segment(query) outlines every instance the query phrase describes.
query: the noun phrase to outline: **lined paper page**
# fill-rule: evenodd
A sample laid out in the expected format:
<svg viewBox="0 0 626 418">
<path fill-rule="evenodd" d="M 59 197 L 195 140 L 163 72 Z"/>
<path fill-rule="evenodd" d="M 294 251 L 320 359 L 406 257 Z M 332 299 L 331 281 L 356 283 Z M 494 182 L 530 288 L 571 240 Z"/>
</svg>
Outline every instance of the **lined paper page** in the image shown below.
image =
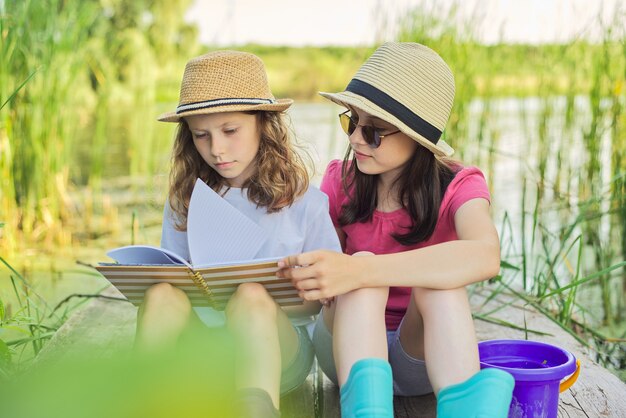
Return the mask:
<svg viewBox="0 0 626 418">
<path fill-rule="evenodd" d="M 196 266 L 253 259 L 268 238 L 267 232 L 231 205 L 201 180 L 197 179 L 195 186 L 193 190 L 189 207 L 187 229 L 188 242 L 192 264 Z"/>
</svg>

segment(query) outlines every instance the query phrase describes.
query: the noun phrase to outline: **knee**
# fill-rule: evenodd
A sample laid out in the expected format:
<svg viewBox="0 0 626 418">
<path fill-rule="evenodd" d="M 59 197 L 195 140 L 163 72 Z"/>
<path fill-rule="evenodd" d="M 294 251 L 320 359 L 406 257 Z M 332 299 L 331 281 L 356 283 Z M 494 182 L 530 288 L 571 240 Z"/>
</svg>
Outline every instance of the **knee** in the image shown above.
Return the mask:
<svg viewBox="0 0 626 418">
<path fill-rule="evenodd" d="M 226 314 L 231 320 L 239 318 L 243 320 L 261 320 L 265 319 L 270 320 L 275 320 L 277 315 L 277 308 L 276 304 L 267 291 L 260 283 L 242 283 L 237 289 L 230 299 L 226 307 Z"/>
<path fill-rule="evenodd" d="M 431 311 L 433 315 L 440 315 L 443 308 L 450 313 L 464 307 L 470 308 L 466 290 L 464 287 L 452 289 L 433 289 L 419 288 L 413 289 L 413 295 L 416 305 L 422 316 L 427 317 Z"/>
<path fill-rule="evenodd" d="M 190 302 L 184 292 L 168 283 L 158 283 L 153 285 L 146 290 L 144 300 L 144 304 L 159 305 L 170 305 L 174 303 L 179 303 Z"/>
<path fill-rule="evenodd" d="M 413 289 L 413 294 L 416 299 L 426 301 L 446 302 L 448 301 L 452 302 L 458 300 L 467 300 L 467 293 L 464 287 L 449 289 L 435 289 L 419 288 Z"/>
<path fill-rule="evenodd" d="M 189 316 L 192 308 L 189 300 L 184 292 L 168 283 L 158 283 L 148 288 L 145 293 L 144 300 L 139 311 L 139 316 L 142 317 L 146 315 L 154 316 L 155 315 L 180 315 Z"/>
<path fill-rule="evenodd" d="M 378 306 L 385 306 L 388 298 L 389 288 L 383 287 L 377 288 L 360 288 L 339 296 L 337 298 L 337 302 L 338 306 L 347 303 L 353 303 L 366 304 L 373 307 Z"/>
</svg>

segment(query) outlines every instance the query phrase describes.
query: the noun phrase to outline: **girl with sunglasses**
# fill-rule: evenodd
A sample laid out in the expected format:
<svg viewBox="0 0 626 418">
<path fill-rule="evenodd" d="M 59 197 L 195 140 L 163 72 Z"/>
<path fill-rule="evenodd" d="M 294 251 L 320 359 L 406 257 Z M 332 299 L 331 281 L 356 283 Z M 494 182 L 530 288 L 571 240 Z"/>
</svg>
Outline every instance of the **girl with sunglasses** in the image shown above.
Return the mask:
<svg viewBox="0 0 626 418">
<path fill-rule="evenodd" d="M 454 78 L 447 64 L 431 49 L 416 43 L 385 43 L 367 60 L 343 92 L 320 94 L 349 110 L 340 115 L 341 126 L 349 137 L 349 146 L 344 161 L 332 161 L 327 168 L 321 187 L 329 196 L 330 212 L 345 254 L 329 251 L 315 251 L 287 257 L 279 263 L 281 276 L 291 278 L 305 300 L 321 300 L 326 304 L 315 325 L 313 341 L 319 363 L 328 377 L 340 386 L 342 417 L 393 417 L 393 395 L 414 396 L 433 392 L 437 395 L 437 418 L 462 417 L 506 417 L 515 380 L 509 373 L 495 369 L 480 370 L 476 336 L 465 286 L 498 275 L 500 262 L 499 239 L 489 214 L 490 196 L 483 174 L 477 167 L 466 167 L 448 158 L 454 151 L 441 137 L 452 107 L 454 95 Z"/>
</svg>

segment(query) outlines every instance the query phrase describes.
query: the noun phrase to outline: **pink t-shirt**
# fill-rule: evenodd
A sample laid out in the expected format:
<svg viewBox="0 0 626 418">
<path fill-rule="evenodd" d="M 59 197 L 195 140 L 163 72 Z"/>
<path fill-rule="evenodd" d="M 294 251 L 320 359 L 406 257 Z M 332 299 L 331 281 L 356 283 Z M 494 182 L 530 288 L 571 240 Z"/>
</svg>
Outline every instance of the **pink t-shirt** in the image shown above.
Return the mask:
<svg viewBox="0 0 626 418">
<path fill-rule="evenodd" d="M 403 227 L 410 226 L 411 222 L 409 215 L 404 209 L 388 212 L 375 211 L 371 221 L 364 223 L 359 222 L 344 226 L 340 226 L 338 221 L 342 206 L 347 202 L 347 197 L 344 193 L 341 182 L 341 169 L 342 161 L 334 160 L 329 163 L 320 187 L 329 197 L 329 209 L 332 220 L 336 228 L 340 228 L 346 235 L 346 244 L 345 253 L 350 254 L 361 251 L 369 251 L 375 254 L 386 254 L 406 251 L 458 239 L 455 229 L 454 216 L 458 208 L 471 199 L 482 198 L 490 201 L 490 195 L 482 172 L 477 167 L 462 167 L 448 187 L 444 195 L 439 212 L 438 222 L 432 235 L 427 241 L 409 246 L 405 246 L 397 242 L 392 236 Z M 410 300 L 411 288 L 407 287 L 391 287 L 386 308 L 386 325 L 388 330 L 396 330 L 406 311 Z"/>
</svg>

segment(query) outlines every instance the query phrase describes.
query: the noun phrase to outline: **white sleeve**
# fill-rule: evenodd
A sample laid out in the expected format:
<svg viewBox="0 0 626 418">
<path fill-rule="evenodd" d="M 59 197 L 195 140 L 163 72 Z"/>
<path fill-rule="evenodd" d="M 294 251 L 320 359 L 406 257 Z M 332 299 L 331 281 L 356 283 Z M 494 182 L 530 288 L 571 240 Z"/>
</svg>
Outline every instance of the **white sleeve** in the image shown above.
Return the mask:
<svg viewBox="0 0 626 418">
<path fill-rule="evenodd" d="M 161 247 L 174 252 L 188 261 L 190 261 L 190 257 L 187 238 L 187 231 L 180 231 L 175 228 L 176 216 L 171 209 L 168 201 L 166 201 L 163 213 L 162 231 L 161 242 Z"/>
<path fill-rule="evenodd" d="M 323 199 L 323 203 L 318 204 L 313 216 L 308 219 L 307 231 L 303 248 L 303 252 L 311 251 L 320 249 L 324 249 L 342 252 L 341 246 L 336 231 L 329 214 L 329 208 L 328 199 L 326 195 L 322 193 Z"/>
</svg>

